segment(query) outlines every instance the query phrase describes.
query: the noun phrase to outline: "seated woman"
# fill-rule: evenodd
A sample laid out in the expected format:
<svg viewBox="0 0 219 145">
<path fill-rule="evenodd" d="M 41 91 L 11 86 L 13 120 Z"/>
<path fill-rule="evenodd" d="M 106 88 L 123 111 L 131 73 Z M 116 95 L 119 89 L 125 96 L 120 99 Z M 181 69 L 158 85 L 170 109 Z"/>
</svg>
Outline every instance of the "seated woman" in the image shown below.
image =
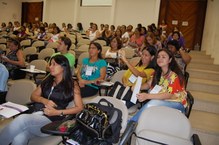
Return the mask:
<svg viewBox="0 0 219 145">
<path fill-rule="evenodd" d="M 10 50 L 9 53 L 6 54 L 6 57 L 5 55 L 1 55 L 1 59 L 3 62 L 3 63 L 6 67 L 8 69 L 10 78 L 15 79 L 20 79 L 25 77 L 25 72 L 21 71 L 20 68 L 24 68 L 25 66 L 25 64 L 22 50 L 20 48 L 20 42 L 18 40 L 14 39 L 10 39 L 8 43 L 8 46 Z"/>
<path fill-rule="evenodd" d="M 107 68 L 107 74 L 106 78 L 109 79 L 113 76 L 113 74 L 120 70 L 120 68 L 119 63 L 120 65 L 119 52 L 120 52 L 122 47 L 122 43 L 121 39 L 117 37 L 113 37 L 111 40 L 110 45 L 111 48 L 108 49 L 105 54 L 105 59 L 107 62 L 108 63 Z"/>
<path fill-rule="evenodd" d="M 137 55 L 140 51 L 142 47 L 145 37 L 141 35 L 141 29 L 140 28 L 136 28 L 133 35 L 131 37 L 128 44 L 129 46 L 136 49 L 136 50 Z"/>
<path fill-rule="evenodd" d="M 156 49 L 155 49 L 152 47 L 146 47 L 142 50 L 141 55 L 141 59 L 136 66 L 132 66 L 129 62 L 125 57 L 124 54 L 121 54 L 121 58 L 124 63 L 128 66 L 128 69 L 124 74 L 122 78 L 123 85 L 126 86 L 130 86 L 130 87 L 135 85 L 138 76 L 139 76 L 143 78 L 142 81 L 142 83 L 146 83 L 151 77 L 154 72 L 154 70 L 153 59 L 156 53 Z M 126 101 L 126 106 L 129 108 L 134 105 L 134 104 L 129 101 Z"/>
<path fill-rule="evenodd" d="M 124 54 L 121 54 L 121 59 L 128 67 L 128 69 L 124 74 L 122 79 L 124 86 L 132 86 L 135 84 L 135 80 L 136 82 L 138 76 L 142 77 L 142 83 L 143 83 L 147 82 L 150 78 L 154 71 L 154 66 L 152 65 L 152 61 L 156 53 L 156 49 L 155 49 L 152 47 L 145 47 L 141 52 L 141 58 L 140 60 L 136 66 L 132 66 L 128 60 L 126 58 Z"/>
<path fill-rule="evenodd" d="M 30 139 L 37 136 L 43 137 L 48 136 L 40 131 L 41 127 L 53 121 L 59 120 L 63 119 L 65 115 L 71 114 L 75 114 L 79 112 L 83 109 L 83 105 L 80 93 L 80 90 L 77 82 L 73 81 L 69 64 L 67 59 L 62 55 L 56 55 L 51 59 L 50 66 L 50 75 L 45 79 L 31 95 L 31 100 L 43 108 L 37 108 L 43 110 L 30 114 L 22 114 L 17 117 L 7 126 L 0 132 L 0 144 L 7 145 L 11 143 L 14 145 L 27 145 L 29 140 Z M 73 99 L 75 106 L 70 108 L 66 108 Z"/>
<path fill-rule="evenodd" d="M 186 51 L 182 49 L 182 46 L 180 49 L 180 46 L 177 40 L 170 40 L 169 42 L 168 40 L 167 47 L 174 55 L 175 59 L 178 64 L 180 68 L 184 75 L 186 67 L 186 65 L 190 63 L 188 62 L 190 62 L 192 58 L 191 57 Z"/>
<path fill-rule="evenodd" d="M 83 97 L 87 97 L 95 95 L 98 91 L 98 87 L 95 85 L 96 81 L 103 80 L 105 79 L 106 73 L 106 69 L 107 65 L 105 60 L 102 59 L 102 54 L 101 56 L 102 50 L 102 48 L 100 44 L 95 42 L 91 42 L 89 46 L 89 58 L 84 58 L 82 62 L 82 65 L 78 72 L 77 76 L 79 81 L 79 85 L 81 90 L 81 96 Z"/>
<path fill-rule="evenodd" d="M 145 38 L 145 41 L 143 45 L 144 47 L 147 46 L 154 46 L 157 50 L 162 49 L 162 45 L 160 41 L 156 39 L 155 35 L 153 34 L 155 33 L 149 32 L 148 32 Z"/>
<path fill-rule="evenodd" d="M 156 63 L 157 67 L 152 79 L 146 83 L 142 85 L 141 90 L 150 89 L 152 89 L 148 92 L 155 90 L 155 87 L 157 91 L 152 93 L 141 93 L 137 95 L 138 101 L 142 102 L 146 100 L 151 100 L 143 106 L 136 115 L 131 118 L 131 120 L 136 121 L 137 121 L 140 116 L 141 112 L 145 109 L 152 106 L 166 106 L 180 110 L 183 114 L 185 111 L 185 107 L 187 106 L 186 95 L 187 97 L 186 92 L 184 88 L 184 77 L 173 55 L 169 50 L 165 49 L 162 49 L 158 51 L 156 59 Z"/>
<path fill-rule="evenodd" d="M 86 32 L 86 34 L 89 38 L 90 41 L 93 41 L 100 37 L 101 34 L 100 33 L 98 29 L 98 28 L 97 24 L 93 23 L 91 29 Z"/>
</svg>

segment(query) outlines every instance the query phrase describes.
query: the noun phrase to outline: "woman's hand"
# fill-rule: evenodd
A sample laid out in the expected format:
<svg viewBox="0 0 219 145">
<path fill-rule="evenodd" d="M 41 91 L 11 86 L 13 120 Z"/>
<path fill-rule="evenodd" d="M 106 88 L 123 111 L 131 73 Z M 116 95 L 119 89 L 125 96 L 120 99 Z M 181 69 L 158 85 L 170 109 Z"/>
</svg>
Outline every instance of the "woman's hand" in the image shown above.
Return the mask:
<svg viewBox="0 0 219 145">
<path fill-rule="evenodd" d="M 44 105 L 45 105 L 45 107 L 49 109 L 53 109 L 57 107 L 57 106 L 52 100 L 48 100 Z"/>
<path fill-rule="evenodd" d="M 44 114 L 48 116 L 54 116 L 59 115 L 59 111 L 54 108 L 46 108 L 48 107 L 44 108 Z"/>
<path fill-rule="evenodd" d="M 1 57 L 2 61 L 7 62 L 11 61 L 4 55 L 1 55 Z"/>
<path fill-rule="evenodd" d="M 137 97 L 139 102 L 143 102 L 148 99 L 150 94 L 144 93 L 141 93 L 137 94 Z"/>
</svg>

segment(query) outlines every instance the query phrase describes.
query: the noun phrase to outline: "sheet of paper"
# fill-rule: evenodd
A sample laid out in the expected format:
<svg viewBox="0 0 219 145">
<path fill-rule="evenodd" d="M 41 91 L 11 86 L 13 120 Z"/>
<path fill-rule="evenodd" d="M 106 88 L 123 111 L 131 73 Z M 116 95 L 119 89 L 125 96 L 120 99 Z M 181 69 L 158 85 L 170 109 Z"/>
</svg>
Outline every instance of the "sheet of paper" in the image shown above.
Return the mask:
<svg viewBox="0 0 219 145">
<path fill-rule="evenodd" d="M 27 110 L 28 110 L 28 107 L 27 107 L 23 105 L 18 104 L 10 102 L 6 102 L 6 103 L 0 105 L 0 115 L 1 115 L 6 118 L 10 118 L 11 117 Z"/>
<path fill-rule="evenodd" d="M 135 86 L 133 91 L 132 96 L 130 101 L 135 104 L 136 104 L 137 100 L 137 96 L 136 96 L 140 91 L 141 86 L 142 82 L 142 77 L 140 77 L 138 76 Z"/>
<path fill-rule="evenodd" d="M 161 91 L 162 87 L 158 85 L 154 85 L 156 86 L 150 91 L 150 94 L 157 94 Z"/>
</svg>

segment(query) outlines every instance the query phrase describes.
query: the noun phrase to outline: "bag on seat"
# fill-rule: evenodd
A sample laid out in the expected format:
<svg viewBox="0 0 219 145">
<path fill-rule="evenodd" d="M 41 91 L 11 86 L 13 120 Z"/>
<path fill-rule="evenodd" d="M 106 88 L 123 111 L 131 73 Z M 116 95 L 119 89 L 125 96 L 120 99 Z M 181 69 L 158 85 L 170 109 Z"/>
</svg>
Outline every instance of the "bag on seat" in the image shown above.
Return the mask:
<svg viewBox="0 0 219 145">
<path fill-rule="evenodd" d="M 76 117 L 76 127 L 72 130 L 74 130 L 72 134 L 71 133 L 71 138 L 81 144 L 91 145 L 96 144 L 106 144 L 117 143 L 119 140 L 122 118 L 122 114 L 121 110 L 118 109 L 113 106 L 110 102 L 105 99 L 101 99 L 98 103 L 89 103 L 85 105 L 84 110 L 77 114 Z M 105 104 L 107 105 L 103 105 L 103 103 Z"/>
<path fill-rule="evenodd" d="M 132 91 L 130 87 L 129 86 L 125 87 L 122 83 L 118 82 L 115 82 L 112 88 L 108 94 L 108 96 L 111 96 L 116 98 L 119 99 L 127 101 L 130 101 L 132 95 Z"/>
</svg>

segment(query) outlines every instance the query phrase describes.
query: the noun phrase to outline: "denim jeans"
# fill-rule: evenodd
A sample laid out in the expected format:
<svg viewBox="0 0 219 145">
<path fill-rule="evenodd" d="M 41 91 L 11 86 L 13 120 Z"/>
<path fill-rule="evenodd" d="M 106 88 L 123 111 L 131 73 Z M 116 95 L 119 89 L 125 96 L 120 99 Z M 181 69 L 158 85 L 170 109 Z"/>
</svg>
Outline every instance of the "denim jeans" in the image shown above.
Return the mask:
<svg viewBox="0 0 219 145">
<path fill-rule="evenodd" d="M 153 106 L 165 106 L 176 109 L 180 110 L 182 113 L 185 113 L 185 109 L 183 105 L 181 103 L 177 102 L 168 101 L 162 100 L 151 100 L 145 104 L 130 120 L 133 121 L 138 122 L 140 116 L 144 109 L 146 109 Z"/>
<path fill-rule="evenodd" d="M 8 125 L 0 132 L 0 144 L 3 145 L 7 145 L 10 143 L 12 143 L 12 145 L 27 145 L 29 140 L 30 139 L 34 137 L 39 136 L 43 137 L 44 136 L 48 136 L 47 134 L 43 134 L 40 129 L 41 129 L 41 127 L 51 122 L 48 118 L 42 115 L 38 114 L 21 114 L 21 115 L 17 117 Z"/>
</svg>

